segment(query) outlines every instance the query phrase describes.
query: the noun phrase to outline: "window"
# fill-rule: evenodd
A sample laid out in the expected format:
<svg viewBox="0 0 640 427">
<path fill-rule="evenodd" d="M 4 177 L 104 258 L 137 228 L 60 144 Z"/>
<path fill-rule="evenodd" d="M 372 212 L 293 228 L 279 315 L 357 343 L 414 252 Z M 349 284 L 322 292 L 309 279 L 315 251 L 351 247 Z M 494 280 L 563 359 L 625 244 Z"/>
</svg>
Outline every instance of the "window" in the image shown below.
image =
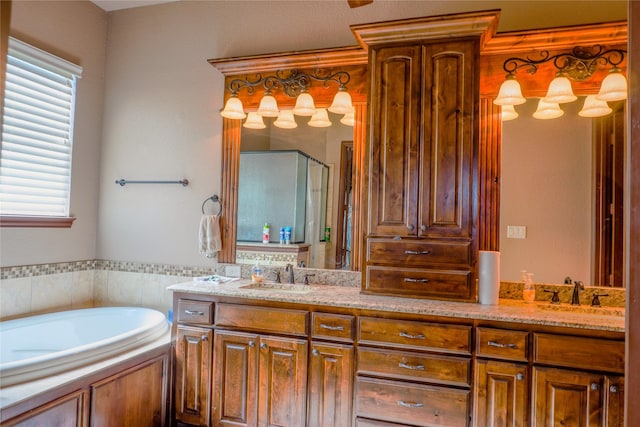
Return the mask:
<svg viewBox="0 0 640 427">
<path fill-rule="evenodd" d="M 1 148 L 0 155 L 0 213 L 3 226 L 70 226 L 73 219 L 69 218 L 69 209 L 73 126 L 76 82 L 82 71 L 80 67 L 13 38 L 9 38 Z"/>
</svg>

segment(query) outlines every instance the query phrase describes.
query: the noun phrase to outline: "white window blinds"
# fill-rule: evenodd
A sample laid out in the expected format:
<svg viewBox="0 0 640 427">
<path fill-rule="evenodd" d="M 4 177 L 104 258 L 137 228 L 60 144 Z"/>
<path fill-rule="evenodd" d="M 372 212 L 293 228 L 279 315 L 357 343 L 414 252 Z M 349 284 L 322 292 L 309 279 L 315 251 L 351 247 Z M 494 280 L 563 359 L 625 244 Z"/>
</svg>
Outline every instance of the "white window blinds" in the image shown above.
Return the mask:
<svg viewBox="0 0 640 427">
<path fill-rule="evenodd" d="M 0 215 L 37 216 L 69 216 L 73 124 L 76 80 L 81 76 L 82 68 L 11 37 L 8 52 L 4 111 L 0 157 Z"/>
</svg>

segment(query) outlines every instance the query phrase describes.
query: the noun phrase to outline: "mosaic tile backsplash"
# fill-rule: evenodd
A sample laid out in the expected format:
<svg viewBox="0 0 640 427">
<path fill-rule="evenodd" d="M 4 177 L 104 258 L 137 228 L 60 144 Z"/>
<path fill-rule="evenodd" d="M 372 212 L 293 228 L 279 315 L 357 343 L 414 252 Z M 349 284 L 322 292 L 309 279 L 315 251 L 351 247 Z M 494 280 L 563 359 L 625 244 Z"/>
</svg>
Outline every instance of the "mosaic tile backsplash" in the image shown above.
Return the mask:
<svg viewBox="0 0 640 427">
<path fill-rule="evenodd" d="M 173 284 L 189 281 L 194 277 L 214 274 L 227 275 L 227 264 L 217 264 L 209 268 L 103 260 L 87 260 L 81 261 L 9 267 L 0 268 L 0 319 L 5 319 L 44 312 L 96 306 L 127 305 L 150 307 L 166 313 L 172 306 L 172 293 L 165 288 Z M 301 282 L 304 274 L 310 275 L 309 280 L 311 284 L 327 284 L 360 287 L 361 272 L 300 268 L 295 270 L 296 282 Z M 588 305 L 596 291 L 601 295 L 600 299 L 602 306 L 625 307 L 625 289 L 587 287 L 580 295 L 582 304 Z M 558 290 L 561 301 L 566 304 L 571 301 L 572 286 L 562 285 L 536 284 L 536 301 L 550 301 L 551 294 L 543 290 Z M 500 293 L 501 299 L 522 299 L 522 282 L 502 282 Z M 284 282 L 287 276 L 282 266 L 268 266 L 264 268 L 267 279 L 273 278 L 278 270 Z M 241 277 L 248 278 L 251 274 L 251 265 L 238 265 L 241 272 Z"/>
</svg>

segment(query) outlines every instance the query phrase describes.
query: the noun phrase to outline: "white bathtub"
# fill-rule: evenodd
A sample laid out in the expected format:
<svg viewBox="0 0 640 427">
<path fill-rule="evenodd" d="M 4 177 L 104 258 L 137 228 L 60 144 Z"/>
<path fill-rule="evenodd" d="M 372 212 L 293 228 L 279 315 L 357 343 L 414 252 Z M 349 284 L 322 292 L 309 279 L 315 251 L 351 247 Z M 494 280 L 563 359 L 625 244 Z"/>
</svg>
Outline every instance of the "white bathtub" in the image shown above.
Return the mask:
<svg viewBox="0 0 640 427">
<path fill-rule="evenodd" d="M 53 375 L 115 356 L 153 342 L 167 333 L 169 326 L 164 314 L 152 309 L 133 307 L 105 307 L 69 311 L 47 314 L 0 322 L 0 386 L 4 387 Z"/>
</svg>

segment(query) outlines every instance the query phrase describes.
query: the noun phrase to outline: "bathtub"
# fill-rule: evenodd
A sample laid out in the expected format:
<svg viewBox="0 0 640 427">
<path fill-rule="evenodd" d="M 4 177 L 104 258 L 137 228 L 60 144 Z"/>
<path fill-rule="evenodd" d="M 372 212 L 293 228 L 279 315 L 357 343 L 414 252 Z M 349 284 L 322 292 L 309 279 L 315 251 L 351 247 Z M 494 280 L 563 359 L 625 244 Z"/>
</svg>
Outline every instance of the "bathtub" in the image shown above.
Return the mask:
<svg viewBox="0 0 640 427">
<path fill-rule="evenodd" d="M 0 322 L 0 386 L 4 387 L 55 375 L 127 352 L 153 342 L 167 334 L 169 326 L 163 313 L 151 309 L 135 307 L 103 307 L 59 312 Z"/>
</svg>

